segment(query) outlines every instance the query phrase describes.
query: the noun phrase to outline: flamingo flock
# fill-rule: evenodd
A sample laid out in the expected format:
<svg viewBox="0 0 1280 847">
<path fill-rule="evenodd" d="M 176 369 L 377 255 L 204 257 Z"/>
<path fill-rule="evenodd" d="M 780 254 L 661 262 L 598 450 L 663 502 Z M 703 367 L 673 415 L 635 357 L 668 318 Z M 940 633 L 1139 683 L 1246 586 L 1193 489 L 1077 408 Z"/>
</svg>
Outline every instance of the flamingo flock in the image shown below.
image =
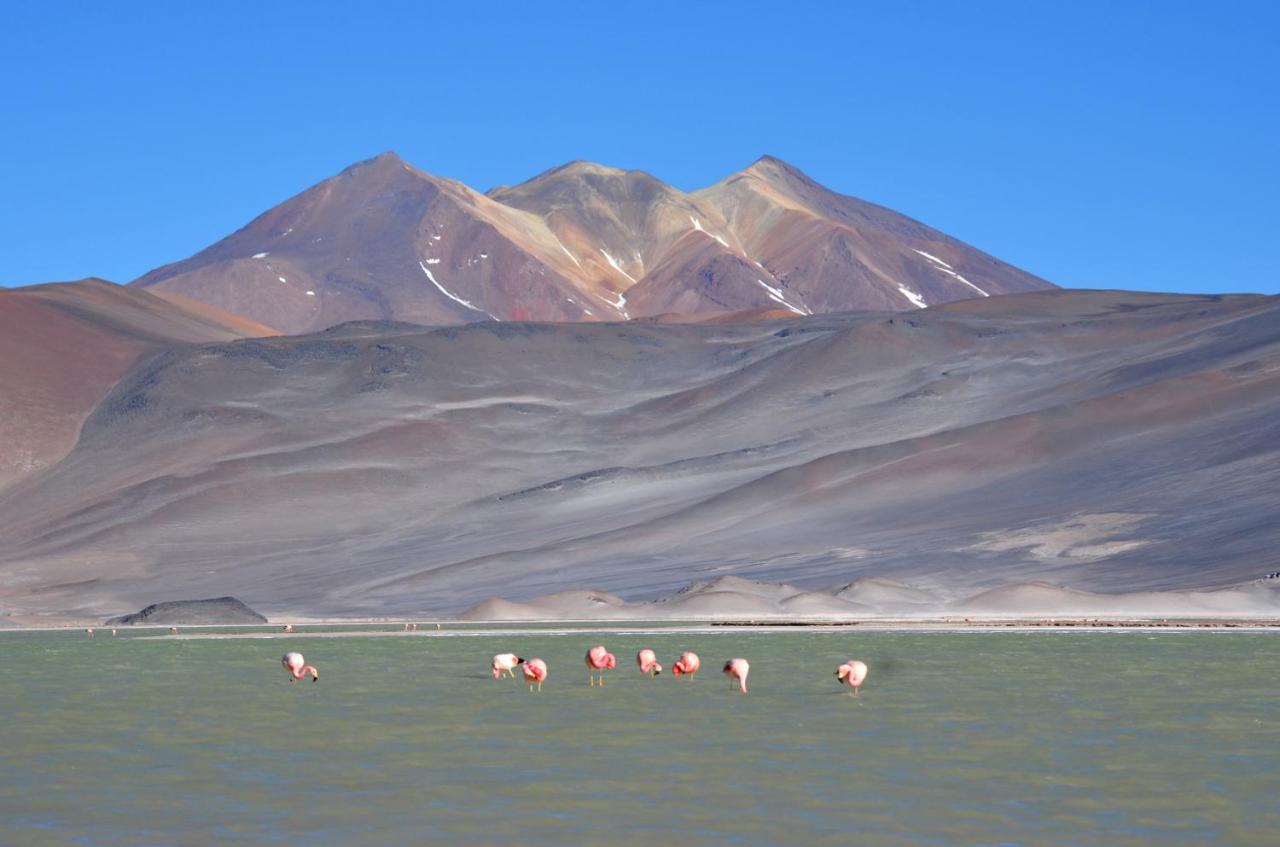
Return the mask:
<svg viewBox="0 0 1280 847">
<path fill-rule="evenodd" d="M 542 683 L 548 678 L 548 664 L 540 658 L 523 659 L 514 653 L 502 653 L 492 656 L 491 669 L 494 680 L 505 675 L 514 679 L 516 668 L 520 671 L 531 692 L 541 691 Z M 585 657 L 591 687 L 604 686 L 604 670 L 616 668 L 616 657 L 602 645 L 595 645 L 588 650 Z M 838 682 L 849 687 L 851 696 L 857 696 L 868 675 L 868 666 L 860 660 L 848 660 L 839 665 L 835 673 Z M 318 682 L 319 673 L 314 665 L 308 664 L 300 652 L 287 652 L 280 660 L 292 683 L 311 675 L 313 682 Z M 746 694 L 750 664 L 746 658 L 736 657 L 726 661 L 722 669 L 731 686 Z M 672 665 L 673 676 L 692 678 L 701 667 L 700 657 L 692 651 L 684 651 Z M 662 672 L 662 665 L 658 663 L 655 651 L 645 648 L 638 651 L 636 658 L 640 673 L 654 678 Z"/>
</svg>

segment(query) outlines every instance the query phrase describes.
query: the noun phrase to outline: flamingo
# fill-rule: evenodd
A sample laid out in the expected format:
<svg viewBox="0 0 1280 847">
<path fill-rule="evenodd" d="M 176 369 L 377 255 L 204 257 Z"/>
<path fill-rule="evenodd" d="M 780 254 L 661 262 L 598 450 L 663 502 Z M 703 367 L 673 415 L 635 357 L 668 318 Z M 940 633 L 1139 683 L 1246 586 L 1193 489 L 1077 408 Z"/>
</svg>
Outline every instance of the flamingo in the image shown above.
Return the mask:
<svg viewBox="0 0 1280 847">
<path fill-rule="evenodd" d="M 288 652 L 281 658 L 282 665 L 290 675 L 290 683 L 304 678 L 308 674 L 312 675 L 313 682 L 318 682 L 318 670 L 312 665 L 306 664 L 303 655 L 297 652 Z"/>
<path fill-rule="evenodd" d="M 499 679 L 503 672 L 514 678 L 515 674 L 513 669 L 523 662 L 521 658 L 512 653 L 503 653 L 493 656 L 491 669 L 495 679 Z"/>
<path fill-rule="evenodd" d="M 111 628 L 111 633 L 112 637 L 116 637 L 117 636 L 117 632 L 116 628 Z"/>
<path fill-rule="evenodd" d="M 729 679 L 731 684 L 736 680 L 738 686 L 741 692 L 747 694 L 746 682 L 750 668 L 749 662 L 743 658 L 734 658 L 727 661 L 724 666 L 723 672 Z"/>
<path fill-rule="evenodd" d="M 86 628 L 85 632 L 86 632 L 91 639 L 94 635 L 94 629 L 92 628 Z"/>
<path fill-rule="evenodd" d="M 868 668 L 866 664 L 857 660 L 849 660 L 839 666 L 835 673 L 838 681 L 847 684 L 851 689 L 851 696 L 856 696 L 861 685 L 868 675 Z"/>
<path fill-rule="evenodd" d="M 178 631 L 177 627 L 171 627 L 170 626 L 169 631 L 171 635 L 177 635 Z"/>
<path fill-rule="evenodd" d="M 521 663 L 524 679 L 529 685 L 531 693 L 533 692 L 535 683 L 540 693 L 542 682 L 546 680 L 548 673 L 546 662 L 538 658 L 534 658 Z"/>
<path fill-rule="evenodd" d="M 637 663 L 641 672 L 647 674 L 654 676 L 660 675 L 662 671 L 662 665 L 658 663 L 655 652 L 651 649 L 646 648 L 640 650 L 637 654 Z"/>
<path fill-rule="evenodd" d="M 285 633 L 294 633 L 294 628 L 292 624 L 287 624 L 282 627 L 282 631 Z"/>
<path fill-rule="evenodd" d="M 675 676 L 687 675 L 691 677 L 700 669 L 700 657 L 694 652 L 687 651 L 682 653 L 680 657 L 672 666 L 672 671 Z"/>
<path fill-rule="evenodd" d="M 607 651 L 603 645 L 596 645 L 588 650 L 585 659 L 589 672 L 590 683 L 593 687 L 596 683 L 596 671 L 599 671 L 599 686 L 604 687 L 604 681 L 603 670 L 616 667 L 616 657 Z"/>
</svg>

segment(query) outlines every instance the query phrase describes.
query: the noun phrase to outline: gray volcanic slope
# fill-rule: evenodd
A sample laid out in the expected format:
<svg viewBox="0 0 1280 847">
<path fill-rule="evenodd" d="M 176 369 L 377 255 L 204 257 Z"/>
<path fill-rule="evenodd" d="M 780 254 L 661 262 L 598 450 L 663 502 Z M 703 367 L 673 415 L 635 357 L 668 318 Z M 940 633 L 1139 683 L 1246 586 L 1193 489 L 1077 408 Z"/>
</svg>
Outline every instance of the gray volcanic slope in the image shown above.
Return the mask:
<svg viewBox="0 0 1280 847">
<path fill-rule="evenodd" d="M 387 153 L 349 168 L 266 212 L 241 229 L 191 257 L 153 270 L 130 284 L 151 290 L 173 292 L 294 333 L 316 331 L 351 320 L 384 319 L 443 325 L 491 320 L 600 322 L 669 314 L 694 315 L 768 308 L 804 314 L 863 309 L 907 310 L 961 299 L 1052 288 L 1051 284 L 898 213 L 828 190 L 784 162 L 768 156 L 706 190 L 688 195 L 645 173 L 574 161 L 519 185 L 481 194 L 460 183 L 428 174 Z"/>
<path fill-rule="evenodd" d="M 1208 588 L 1242 584 L 1280 567 L 1280 299 L 1054 291 L 975 300 L 906 314 L 854 313 L 756 323 L 482 324 L 434 329 L 402 324 L 346 324 L 320 334 L 196 345 L 156 355 L 133 369 L 91 414 L 72 453 L 51 470 L 0 495 L 0 603 L 11 610 L 116 613 L 163 598 L 235 595 L 270 614 L 357 615 L 457 610 L 493 595 L 516 599 L 587 586 L 638 600 L 726 573 L 828 590 L 864 577 L 887 577 L 949 599 L 1036 579 L 1104 592 Z M 865 587 L 844 594 L 853 605 L 865 601 Z"/>
</svg>

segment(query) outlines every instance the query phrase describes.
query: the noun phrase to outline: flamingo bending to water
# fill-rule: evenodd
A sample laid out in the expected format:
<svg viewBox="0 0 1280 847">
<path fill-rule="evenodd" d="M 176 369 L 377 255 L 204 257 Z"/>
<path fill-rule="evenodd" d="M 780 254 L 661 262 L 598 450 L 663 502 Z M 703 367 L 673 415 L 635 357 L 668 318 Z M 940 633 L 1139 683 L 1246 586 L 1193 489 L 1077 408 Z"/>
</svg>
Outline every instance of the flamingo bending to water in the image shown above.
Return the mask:
<svg viewBox="0 0 1280 847">
<path fill-rule="evenodd" d="M 546 680 L 548 673 L 547 665 L 543 660 L 536 658 L 524 661 L 521 665 L 525 681 L 529 684 L 532 693 L 535 685 L 540 693 L 542 682 Z"/>
<path fill-rule="evenodd" d="M 314 682 L 318 682 L 318 670 L 312 665 L 306 664 L 303 655 L 297 652 L 287 652 L 282 658 L 281 663 L 291 677 L 290 682 L 299 680 L 310 674 Z"/>
<path fill-rule="evenodd" d="M 662 665 L 658 663 L 655 652 L 651 649 L 646 648 L 640 650 L 637 654 L 637 663 L 641 672 L 647 674 L 654 676 L 660 675 L 662 671 Z"/>
<path fill-rule="evenodd" d="M 499 679 L 503 672 L 507 673 L 510 677 L 515 678 L 514 669 L 524 661 L 514 653 L 503 653 L 493 656 L 491 667 L 494 679 Z"/>
<path fill-rule="evenodd" d="M 734 658 L 727 661 L 724 666 L 723 672 L 729 679 L 732 684 L 735 680 L 741 692 L 747 694 L 746 682 L 750 668 L 749 662 L 743 658 Z"/>
<path fill-rule="evenodd" d="M 700 658 L 695 652 L 687 651 L 682 653 L 680 657 L 672 666 L 672 673 L 676 676 L 687 675 L 691 677 L 700 669 Z"/>
<path fill-rule="evenodd" d="M 593 687 L 596 683 L 596 672 L 599 671 L 599 686 L 604 687 L 604 679 L 603 670 L 616 668 L 616 657 L 607 651 L 603 645 L 596 645 L 588 650 L 585 659 L 589 672 L 590 683 Z"/>
<path fill-rule="evenodd" d="M 866 664 L 857 660 L 848 660 L 837 668 L 835 674 L 839 682 L 846 684 L 850 687 L 852 696 L 856 696 L 862 683 L 867 678 L 868 668 Z"/>
</svg>

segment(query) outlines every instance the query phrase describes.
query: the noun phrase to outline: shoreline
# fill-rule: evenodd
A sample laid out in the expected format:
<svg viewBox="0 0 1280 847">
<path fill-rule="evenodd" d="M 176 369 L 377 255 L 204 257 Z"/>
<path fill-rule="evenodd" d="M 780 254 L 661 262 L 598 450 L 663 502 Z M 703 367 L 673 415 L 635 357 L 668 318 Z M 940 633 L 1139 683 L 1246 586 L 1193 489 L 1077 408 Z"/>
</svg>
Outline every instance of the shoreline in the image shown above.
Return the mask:
<svg viewBox="0 0 1280 847">
<path fill-rule="evenodd" d="M 742 632 L 771 633 L 801 632 L 930 633 L 1016 633 L 1064 631 L 1093 632 L 1174 631 L 1280 633 L 1280 618 L 1235 618 L 1231 617 L 1155 618 L 1119 617 L 1114 618 L 1012 617 L 970 618 L 966 619 L 944 618 L 883 618 L 854 620 L 741 618 L 712 620 L 560 619 L 467 621 L 406 619 L 291 619 L 295 632 L 283 632 L 284 622 L 261 624 L 173 624 L 115 627 L 116 631 L 137 637 L 175 639 L 224 639 L 314 637 L 461 637 L 535 633 L 547 635 L 582 633 L 691 633 L 710 634 Z M 0 627 L 0 635 L 13 634 L 83 632 L 90 627 L 109 640 L 111 627 L 96 623 L 60 623 L 43 626 L 20 625 Z M 406 630 L 406 624 L 416 624 L 420 629 Z M 244 630 L 240 632 L 215 632 L 210 630 Z M 171 625 L 179 628 L 177 635 L 170 632 Z"/>
</svg>

